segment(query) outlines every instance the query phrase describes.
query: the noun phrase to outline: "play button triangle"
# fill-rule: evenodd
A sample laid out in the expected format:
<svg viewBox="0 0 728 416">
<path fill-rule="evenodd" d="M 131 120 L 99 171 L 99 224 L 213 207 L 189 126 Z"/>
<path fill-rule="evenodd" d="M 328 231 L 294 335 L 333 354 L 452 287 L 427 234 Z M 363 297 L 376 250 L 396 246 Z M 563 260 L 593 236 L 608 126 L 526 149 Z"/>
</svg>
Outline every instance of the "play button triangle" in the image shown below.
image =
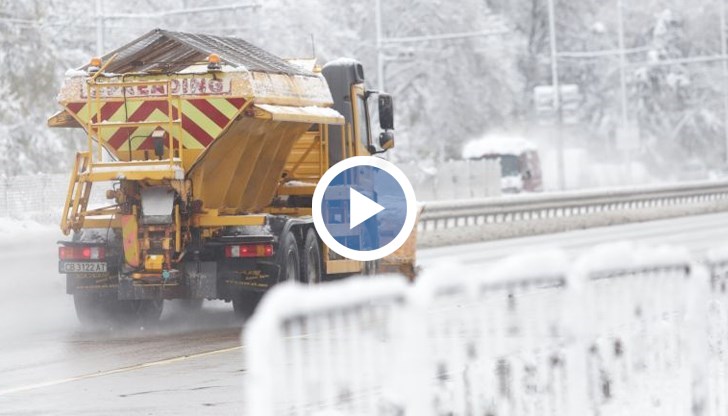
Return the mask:
<svg viewBox="0 0 728 416">
<path fill-rule="evenodd" d="M 357 191 L 352 186 L 350 189 L 350 230 L 372 217 L 385 209 L 384 207 Z"/>
</svg>

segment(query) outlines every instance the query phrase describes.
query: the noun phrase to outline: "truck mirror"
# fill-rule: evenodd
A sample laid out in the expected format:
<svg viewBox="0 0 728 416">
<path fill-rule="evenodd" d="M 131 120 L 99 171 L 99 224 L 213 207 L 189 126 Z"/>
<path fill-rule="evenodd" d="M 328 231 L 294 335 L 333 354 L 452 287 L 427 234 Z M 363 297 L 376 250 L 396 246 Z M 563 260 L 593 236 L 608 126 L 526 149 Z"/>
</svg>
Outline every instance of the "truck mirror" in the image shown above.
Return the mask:
<svg viewBox="0 0 728 416">
<path fill-rule="evenodd" d="M 394 130 L 393 100 L 391 95 L 384 93 L 380 93 L 378 97 L 378 103 L 380 126 L 382 130 Z"/>
<path fill-rule="evenodd" d="M 394 147 L 394 132 L 391 130 L 386 130 L 381 132 L 379 138 L 379 144 L 382 149 L 386 150 L 390 149 Z"/>
</svg>

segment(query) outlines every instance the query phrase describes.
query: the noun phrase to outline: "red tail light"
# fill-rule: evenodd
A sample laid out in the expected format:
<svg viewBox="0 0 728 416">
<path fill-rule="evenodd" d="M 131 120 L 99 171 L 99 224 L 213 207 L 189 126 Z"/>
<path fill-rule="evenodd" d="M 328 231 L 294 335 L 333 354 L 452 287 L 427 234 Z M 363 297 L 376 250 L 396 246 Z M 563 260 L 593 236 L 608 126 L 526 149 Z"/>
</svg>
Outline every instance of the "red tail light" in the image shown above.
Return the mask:
<svg viewBox="0 0 728 416">
<path fill-rule="evenodd" d="M 242 245 L 229 245 L 225 247 L 225 256 L 229 258 L 239 258 L 262 257 L 269 257 L 273 255 L 273 248 L 272 244 L 244 244 Z"/>
<path fill-rule="evenodd" d="M 59 256 L 60 260 L 101 260 L 105 258 L 105 248 L 98 246 L 61 246 L 59 249 Z"/>
</svg>

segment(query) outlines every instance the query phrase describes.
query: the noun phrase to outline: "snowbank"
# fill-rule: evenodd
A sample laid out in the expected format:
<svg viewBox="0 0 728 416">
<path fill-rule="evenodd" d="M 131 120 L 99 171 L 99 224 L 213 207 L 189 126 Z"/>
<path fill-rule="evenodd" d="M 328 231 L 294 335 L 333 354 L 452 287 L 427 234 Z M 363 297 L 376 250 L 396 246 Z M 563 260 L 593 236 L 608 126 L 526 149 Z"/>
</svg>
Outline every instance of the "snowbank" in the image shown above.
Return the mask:
<svg viewBox="0 0 728 416">
<path fill-rule="evenodd" d="M 28 232 L 47 231 L 55 230 L 59 227 L 54 224 L 48 224 L 42 223 L 29 219 L 16 219 L 4 217 L 0 217 L 0 242 Z"/>
</svg>

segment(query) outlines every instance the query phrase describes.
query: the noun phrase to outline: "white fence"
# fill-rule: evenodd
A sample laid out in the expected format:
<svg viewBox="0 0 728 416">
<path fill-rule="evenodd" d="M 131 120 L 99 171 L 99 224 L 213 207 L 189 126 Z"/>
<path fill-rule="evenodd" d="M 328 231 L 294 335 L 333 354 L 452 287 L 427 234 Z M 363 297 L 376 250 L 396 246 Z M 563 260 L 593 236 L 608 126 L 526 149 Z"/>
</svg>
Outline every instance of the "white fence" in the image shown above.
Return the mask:
<svg viewBox="0 0 728 416">
<path fill-rule="evenodd" d="M 244 334 L 249 372 L 246 382 L 248 413 L 262 416 L 285 415 L 575 415 L 693 415 L 728 416 L 728 255 L 713 255 L 707 267 L 697 263 L 680 248 L 645 249 L 625 244 L 598 248 L 572 264 L 559 252 L 509 258 L 486 272 L 449 266 L 429 271 L 410 287 L 397 277 L 360 278 L 312 287 L 283 285 L 269 292 Z"/>
<path fill-rule="evenodd" d="M 419 201 L 447 200 L 481 198 L 497 196 L 501 195 L 501 169 L 499 160 L 460 160 L 443 162 L 432 168 L 425 168 L 416 163 L 408 163 L 398 164 L 399 168 L 404 172 L 412 184 Z"/>
<path fill-rule="evenodd" d="M 59 222 L 63 206 L 66 198 L 70 174 L 39 174 L 8 177 L 0 177 L 0 217 L 7 217 L 19 219 L 31 219 L 46 223 L 55 223 Z M 97 186 L 92 190 L 89 206 L 101 206 L 110 204 L 105 198 L 105 186 Z"/>
<path fill-rule="evenodd" d="M 402 348 L 409 337 L 404 321 L 410 305 L 406 302 L 407 286 L 401 279 L 381 279 L 361 287 L 356 280 L 346 281 L 330 287 L 343 296 L 332 298 L 328 290 L 306 292 L 306 296 L 300 298 L 300 288 L 282 285 L 275 296 L 268 298 L 268 313 L 260 314 L 252 325 L 256 342 L 250 343 L 250 360 L 247 365 L 256 382 L 249 385 L 250 407 L 246 414 L 257 415 L 289 414 L 294 415 L 307 414 L 314 409 L 338 409 L 346 414 L 397 414 L 395 407 L 401 405 L 396 395 L 390 403 L 387 398 L 389 392 L 399 392 L 403 382 L 409 381 L 406 374 L 391 371 L 407 359 Z"/>
</svg>

